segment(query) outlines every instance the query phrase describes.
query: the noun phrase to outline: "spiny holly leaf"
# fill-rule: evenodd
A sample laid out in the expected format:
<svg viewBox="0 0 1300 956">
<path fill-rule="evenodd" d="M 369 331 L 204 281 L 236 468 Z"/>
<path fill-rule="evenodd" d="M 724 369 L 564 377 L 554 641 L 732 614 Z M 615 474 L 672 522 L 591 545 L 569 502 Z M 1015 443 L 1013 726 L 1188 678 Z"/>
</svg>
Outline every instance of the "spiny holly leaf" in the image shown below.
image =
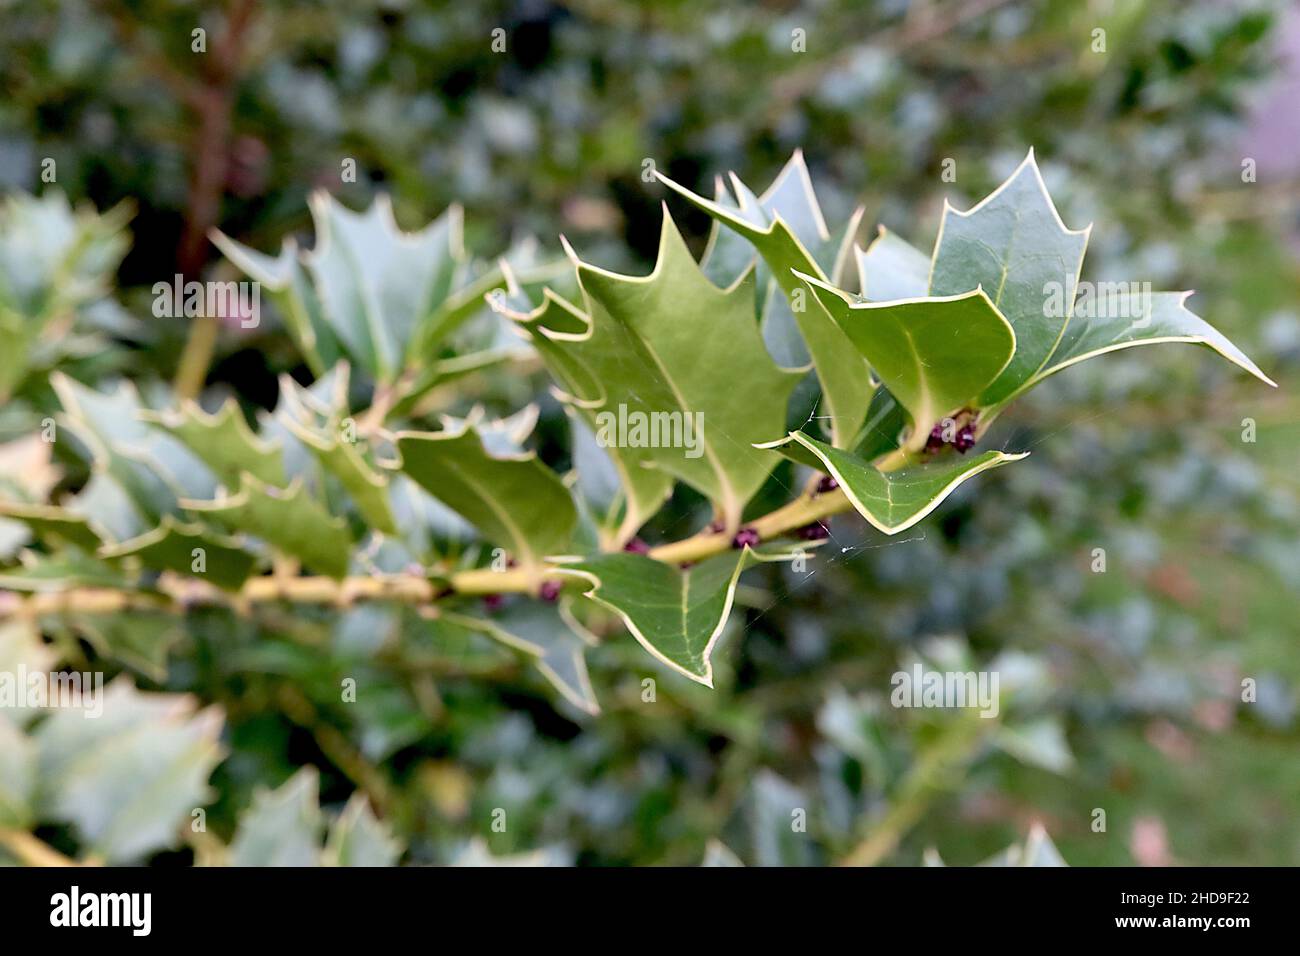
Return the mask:
<svg viewBox="0 0 1300 956">
<path fill-rule="evenodd" d="M 330 829 L 322 860 L 326 866 L 361 867 L 390 867 L 395 865 L 402 852 L 402 845 L 392 835 L 388 827 L 376 818 L 367 799 L 359 791 L 352 796 Z"/>
<path fill-rule="evenodd" d="M 211 240 L 232 263 L 265 290 L 277 307 L 306 364 L 317 377 L 322 376 L 342 358 L 343 348 L 325 315 L 318 294 L 304 265 L 295 239 L 285 238 L 278 256 L 274 257 L 257 252 L 215 230 L 210 235 Z"/>
<path fill-rule="evenodd" d="M 327 472 L 335 477 L 351 497 L 368 526 L 385 534 L 396 534 L 398 530 L 389 497 L 388 477 L 368 460 L 347 409 L 348 367 L 344 362 L 335 373 L 333 393 L 325 407 L 313 408 L 314 396 L 299 386 L 287 375 L 280 377 L 281 403 L 277 415 L 282 424 L 313 454 Z"/>
<path fill-rule="evenodd" d="M 158 571 L 171 571 L 187 576 L 203 578 L 224 589 L 237 590 L 255 570 L 256 558 L 243 549 L 239 540 L 217 534 L 199 525 L 182 523 L 168 514 L 156 528 L 144 534 L 118 544 L 106 546 L 98 552 L 103 559 L 137 558 L 144 567 Z"/>
<path fill-rule="evenodd" d="M 989 451 L 971 459 L 956 459 L 912 466 L 895 472 L 881 472 L 866 460 L 798 432 L 792 432 L 787 438 L 768 445 L 794 460 L 828 472 L 839 484 L 855 509 L 872 525 L 886 534 L 893 535 L 907 529 L 924 518 L 961 484 L 982 472 L 1025 457 L 1027 453 L 1012 455 L 997 451 Z"/>
<path fill-rule="evenodd" d="M 133 212 L 127 203 L 101 214 L 86 206 L 73 209 L 63 193 L 48 189 L 40 198 L 12 192 L 0 206 L 0 338 L 6 345 L 0 352 L 0 403 L 4 403 L 40 365 L 49 368 L 85 345 L 103 347 L 100 337 L 74 334 L 89 324 L 95 305 L 104 306 L 119 262 L 131 244 L 125 228 Z M 72 330 L 54 320 L 70 316 L 76 320 Z"/>
<path fill-rule="evenodd" d="M 319 773 L 313 766 L 302 767 L 276 790 L 261 789 L 255 794 L 252 807 L 241 818 L 229 851 L 228 865 L 236 866 L 277 867 L 304 866 L 393 866 L 402 854 L 402 844 L 393 837 L 389 828 L 375 817 L 365 797 L 359 793 L 354 794 L 330 826 L 325 846 L 320 846 L 325 821 L 319 805 Z"/>
<path fill-rule="evenodd" d="M 438 432 L 403 432 L 396 435 L 403 471 L 434 496 L 473 524 L 488 540 L 508 549 L 521 566 L 535 566 L 544 558 L 565 548 L 576 521 L 576 512 L 570 494 L 556 474 L 531 454 L 492 455 L 485 447 L 472 422 L 466 421 L 458 427 Z"/>
<path fill-rule="evenodd" d="M 752 244 L 769 267 L 771 275 L 786 296 L 820 382 L 832 433 L 837 444 L 844 442 L 858 429 L 873 389 L 869 368 L 861 355 L 851 348 L 841 329 L 820 310 L 806 307 L 803 301 L 804 291 L 792 273 L 794 269 L 826 281 L 839 281 L 838 267 L 857 227 L 861 212 L 853 217 L 843 243 L 833 244 L 816 200 L 801 153 L 796 153 L 766 193 L 757 198 L 733 175 L 732 182 L 737 198 L 735 204 L 707 200 L 657 172 L 658 179 Z"/>
<path fill-rule="evenodd" d="M 397 226 L 389 199 L 381 195 L 365 212 L 352 212 L 325 193 L 317 193 L 309 200 L 318 241 L 314 250 L 300 255 L 293 240 L 286 240 L 278 258 L 262 255 L 215 231 L 212 240 L 234 264 L 270 291 L 310 367 L 319 377 L 345 355 L 380 386 L 388 386 L 404 376 L 409 378 L 404 387 L 406 401 L 458 370 L 439 359 L 440 345 L 461 326 L 483 310 L 483 296 L 501 285 L 501 275 L 495 267 L 473 274 L 464 246 L 461 208 L 454 206 L 417 233 L 405 233 Z M 500 356 L 454 357 L 475 367 L 501 360 Z"/>
<path fill-rule="evenodd" d="M 261 790 L 254 796 L 252 806 L 241 818 L 230 848 L 230 865 L 264 867 L 315 866 L 320 864 L 321 836 L 324 824 L 319 805 L 319 775 L 314 767 L 303 767 L 274 791 Z"/>
<path fill-rule="evenodd" d="M 586 596 L 618 614 L 635 638 L 652 656 L 693 680 L 712 688 L 713 671 L 710 656 L 730 614 L 739 575 L 751 560 L 774 561 L 790 559 L 790 553 L 756 552 L 748 547 L 709 558 L 683 570 L 639 554 L 623 553 L 607 554 L 558 567 L 560 573 L 579 576 L 593 585 Z"/>
<path fill-rule="evenodd" d="M 183 402 L 179 408 L 160 413 L 147 411 L 140 413 L 141 419 L 162 429 L 182 442 L 210 468 L 227 488 L 237 487 L 242 473 L 248 472 L 267 484 L 283 487 L 286 477 L 280 449 L 273 444 L 263 440 L 251 430 L 235 400 L 229 397 L 215 413 L 209 414 L 193 401 Z"/>
<path fill-rule="evenodd" d="M 167 656 L 184 634 L 181 617 L 167 611 L 127 611 L 108 614 L 74 614 L 67 619 L 68 624 L 94 647 L 98 654 L 117 661 L 160 683 L 167 679 Z"/>
<path fill-rule="evenodd" d="M 176 845 L 181 824 L 210 798 L 207 779 L 223 754 L 219 739 L 223 719 L 217 707 L 199 711 L 193 698 L 181 695 L 142 694 L 120 677 L 82 708 L 64 707 L 53 709 L 34 733 L 39 755 L 41 805 L 49 809 L 50 819 L 72 822 L 91 850 L 111 863 L 133 862 L 156 850 Z M 103 708 L 97 719 L 86 719 L 98 706 Z"/>
<path fill-rule="evenodd" d="M 174 437 L 146 423 L 142 418 L 148 410 L 133 384 L 123 380 L 110 392 L 95 391 L 58 372 L 51 376 L 51 383 L 65 411 L 61 426 L 69 430 L 87 447 L 97 473 L 114 483 L 132 502 L 132 509 L 148 521 L 176 511 L 178 496 L 209 497 L 214 493 L 218 480 L 202 459 Z"/>
<path fill-rule="evenodd" d="M 1048 194 L 1031 149 L 1019 168 L 991 195 L 964 213 L 946 205 L 930 274 L 930 296 L 952 296 L 982 287 L 1016 332 L 1016 352 L 998 379 L 979 396 L 978 405 L 985 408 L 1005 401 L 1027 384 L 1049 359 L 1067 326 L 1091 227 L 1076 231 L 1065 228 Z M 1050 308 L 1053 287 L 1061 291 L 1064 308 Z"/>
<path fill-rule="evenodd" d="M 24 523 L 38 539 L 54 545 L 67 544 L 88 552 L 94 552 L 109 534 L 96 523 L 85 515 L 58 506 L 12 502 L 0 502 L 0 516 Z"/>
<path fill-rule="evenodd" d="M 574 259 L 588 305 L 589 331 L 565 338 L 563 348 L 574 364 L 566 369 L 571 378 L 579 369 L 596 393 L 577 396 L 600 405 L 598 436 L 610 443 L 644 445 L 622 423 L 657 423 L 677 417 L 683 432 L 683 441 L 659 441 L 659 447 L 637 447 L 642 462 L 674 475 L 710 498 L 727 528 L 738 527 L 743 507 L 767 478 L 774 461 L 751 445 L 784 420 L 789 397 L 799 375 L 778 368 L 767 353 L 752 317 L 753 273 L 726 290 L 714 286 L 700 271 L 665 208 L 657 264 L 649 277 L 631 277 L 609 272 Z M 744 369 L 743 388 L 720 369 Z"/>
<path fill-rule="evenodd" d="M 1103 315 L 1076 313 L 1064 339 L 1044 369 L 1040 371 L 1031 384 L 1072 365 L 1098 355 L 1136 346 L 1169 342 L 1184 342 L 1205 345 L 1267 384 L 1276 387 L 1276 383 L 1264 373 L 1239 349 L 1222 334 L 1186 308 L 1186 300 L 1194 293 L 1186 292 L 1128 293 L 1108 302 Z"/>
<path fill-rule="evenodd" d="M 857 255 L 862 295 L 874 301 L 958 293 L 982 286 L 1017 332 L 1016 352 L 997 380 L 974 400 L 985 426 L 1011 399 L 1057 371 L 1096 355 L 1142 344 L 1185 342 L 1205 345 L 1269 385 L 1276 384 L 1223 335 L 1184 307 L 1190 293 L 1133 291 L 1134 283 L 1116 283 L 1120 290 L 1112 294 L 1102 282 L 1095 296 L 1078 281 L 1089 230 L 1071 231 L 1064 227 L 1045 189 L 1032 152 L 1000 189 L 965 214 L 947 207 L 932 266 L 921 252 L 882 228 L 876 241 Z"/>
<path fill-rule="evenodd" d="M 136 504 L 121 485 L 106 472 L 101 470 L 92 470 L 90 478 L 80 492 L 66 502 L 66 511 L 86 519 L 92 528 L 101 526 L 106 540 L 122 541 L 143 533 L 153 522 Z"/>
<path fill-rule="evenodd" d="M 930 257 L 880 225 L 877 237 L 863 250 L 855 247 L 855 257 L 857 262 L 860 294 L 867 300 L 879 302 L 924 297 L 929 289 Z"/>
<path fill-rule="evenodd" d="M 105 562 L 74 549 L 67 549 L 48 557 L 27 551 L 20 553 L 20 567 L 0 570 L 0 588 L 29 592 L 49 592 L 62 591 L 77 587 L 124 589 L 129 585 L 129 578 L 116 568 Z"/>
<path fill-rule="evenodd" d="M 543 291 L 540 303 L 534 306 L 507 268 L 507 290 L 496 306 L 529 336 L 563 390 L 556 393 L 574 418 L 574 457 L 580 487 L 607 464 L 616 473 L 618 488 L 612 493 L 587 499 L 600 511 L 602 547 L 618 550 L 659 510 L 672 492 L 673 476 L 665 470 L 645 466 L 641 449 L 596 440 L 600 409 L 610 401 L 600 396 L 602 390 L 593 370 L 585 365 L 585 356 L 597 354 L 586 346 L 586 340 L 596 341 L 593 319 L 549 289 Z"/>
<path fill-rule="evenodd" d="M 1006 367 L 1016 349 L 1015 332 L 981 289 L 949 297 L 931 297 L 880 303 L 861 301 L 813 277 L 799 274 L 825 310 L 844 331 L 851 342 L 868 360 L 883 384 L 911 416 L 913 428 L 906 447 L 914 451 L 924 446 L 933 425 L 946 415 L 967 406 Z"/>
<path fill-rule="evenodd" d="M 338 579 L 346 577 L 351 549 L 351 540 L 343 520 L 329 514 L 307 494 L 301 481 L 291 482 L 287 489 L 276 489 L 245 472 L 236 495 L 209 501 L 185 500 L 183 506 L 235 531 L 244 532 L 263 540 L 277 550 L 301 561 L 306 567 Z"/>
<path fill-rule="evenodd" d="M 570 704 L 591 715 L 598 715 L 600 710 L 586 666 L 585 651 L 593 640 L 565 604 L 545 604 L 533 601 L 511 603 L 489 619 L 462 614 L 445 613 L 435 624 L 466 627 L 486 634 L 501 643 L 532 657 L 540 673 Z"/>
</svg>

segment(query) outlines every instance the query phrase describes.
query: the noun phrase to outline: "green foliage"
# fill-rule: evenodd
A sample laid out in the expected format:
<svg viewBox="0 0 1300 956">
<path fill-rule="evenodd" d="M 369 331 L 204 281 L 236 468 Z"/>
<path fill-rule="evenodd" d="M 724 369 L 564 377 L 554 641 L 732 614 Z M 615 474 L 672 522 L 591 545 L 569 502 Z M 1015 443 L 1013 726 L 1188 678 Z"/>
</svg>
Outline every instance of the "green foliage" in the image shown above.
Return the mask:
<svg viewBox="0 0 1300 956">
<path fill-rule="evenodd" d="M 917 811 L 877 859 L 913 862 L 934 845 L 952 862 L 974 863 L 1021 839 L 1026 812 L 1044 815 L 1070 862 L 1128 862 L 1133 821 L 1164 816 L 1179 861 L 1286 861 L 1294 826 L 1274 798 L 1294 769 L 1290 592 L 1295 586 L 1294 402 L 1177 351 L 1082 364 L 1082 359 L 1156 341 L 1199 342 L 1266 382 L 1264 372 L 1171 291 L 1085 314 L 1070 291 L 1082 278 L 1150 276 L 1159 288 L 1200 288 L 1207 315 L 1285 385 L 1294 379 L 1295 266 L 1269 226 L 1224 208 L 1239 188 L 1224 125 L 1265 61 L 1263 13 L 1194 3 L 1176 22 L 1137 0 L 1105 13 L 1110 53 L 1080 55 L 1096 11 L 1020 4 L 919 39 L 888 5 L 829 3 L 722 18 L 711 5 L 494 11 L 512 35 L 510 57 L 482 51 L 479 10 L 323 8 L 305 40 L 289 10 L 267 5 L 234 104 L 232 154 L 275 157 L 229 168 L 207 275 L 259 279 L 269 305 L 258 328 L 221 327 L 207 387 L 193 404 L 164 387 L 191 322 L 147 319 L 149 282 L 171 278 L 188 177 L 179 175 L 194 118 L 175 91 L 141 83 L 144 50 L 183 67 L 189 17 L 145 3 L 140 34 L 123 43 L 108 8 L 28 1 L 0 44 L 8 98 L 0 105 L 5 155 L 57 156 L 60 187 L 107 207 L 137 196 L 136 244 L 113 295 L 109 279 L 126 247 L 121 214 L 73 213 L 53 198 L 10 200 L 95 238 L 85 261 L 53 242 L 75 283 L 20 264 L 58 309 L 9 306 L 3 362 L 0 467 L 0 583 L 0 616 L 33 609 L 43 668 L 95 666 L 174 702 L 178 755 L 205 711 L 173 700 L 184 691 L 223 711 L 225 761 L 180 762 L 189 807 L 146 786 L 168 811 L 135 834 L 140 808 L 112 777 L 88 777 L 57 799 L 40 781 L 39 735 L 60 713 L 0 725 L 0 829 L 31 830 L 64 853 L 136 863 L 184 841 L 200 863 L 257 853 L 259 862 L 670 862 L 812 863 L 842 859 L 884 832 L 894 806 Z M 924 637 L 965 635 L 954 669 L 1004 669 L 1011 649 L 1052 671 L 990 726 L 891 708 L 879 689 Z M 706 454 L 602 444 L 600 414 L 704 411 Z M 806 560 L 748 565 L 734 534 L 755 528 L 787 559 L 807 548 L 786 535 L 827 527 L 832 544 Z M 1199 794 L 1189 747 L 1218 775 L 1271 781 L 1250 792 Z M 566 263 L 510 236 L 563 233 L 583 252 Z M 977 433 L 974 453 L 926 445 L 944 420 Z M 763 195 L 702 174 L 727 169 L 777 174 Z M 1088 259 L 1046 195 L 1046 178 L 1067 222 L 1099 221 Z M 786 15 L 807 22 L 815 56 L 788 56 Z M 27 212 L 0 227 L 0 249 L 31 249 Z M 514 46 L 519 21 L 546 40 L 531 63 Z M 1028 163 L 981 205 L 1031 141 L 1050 162 Z M 1111 837 L 1087 832 L 1087 809 L 1113 807 Z M 1260 706 L 1234 703 L 1243 676 L 1260 677 Z M 942 195 L 970 213 L 944 207 L 932 273 L 928 242 Z M 889 224 L 864 250 L 856 247 L 861 217 Z M 645 159 L 691 206 L 643 180 Z M 954 359 L 943 321 L 975 336 Z M 791 838 L 790 810 L 807 809 L 812 833 Z M 1214 796 L 1225 808 L 1210 822 L 1187 809 Z M 190 829 L 188 812 L 207 806 L 212 836 Z M 307 254 L 292 235 L 311 218 L 317 238 Z M 1240 444 L 1242 417 L 1259 422 L 1259 445 Z M 360 183 L 338 180 L 343 157 L 359 159 Z M 1094 548 L 1106 549 L 1112 573 L 1087 572 Z M 509 830 L 486 835 L 496 807 L 509 809 Z M 1034 450 L 1019 467 L 965 481 Z M 110 608 L 74 609 L 93 590 Z M 493 266 L 469 254 L 510 248 Z M 794 500 L 792 524 L 768 520 Z M 821 472 L 841 487 L 811 492 Z"/>
</svg>

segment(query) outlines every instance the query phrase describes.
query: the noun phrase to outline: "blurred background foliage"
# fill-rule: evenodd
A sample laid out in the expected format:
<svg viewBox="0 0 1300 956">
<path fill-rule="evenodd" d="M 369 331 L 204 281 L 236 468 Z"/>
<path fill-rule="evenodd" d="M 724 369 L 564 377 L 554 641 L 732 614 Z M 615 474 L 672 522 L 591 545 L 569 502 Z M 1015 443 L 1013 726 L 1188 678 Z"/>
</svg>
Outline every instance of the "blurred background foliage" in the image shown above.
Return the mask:
<svg viewBox="0 0 1300 956">
<path fill-rule="evenodd" d="M 1199 349 L 1140 350 L 1077 367 L 1036 391 L 1000 421 L 993 442 L 1034 456 L 962 491 L 902 540 L 884 538 L 849 516 L 804 576 L 782 568 L 756 572 L 717 656 L 717 691 L 663 673 L 628 639 L 604 643 L 590 658 L 604 714 L 585 718 L 510 659 L 437 656 L 407 615 L 375 608 L 247 622 L 212 610 L 191 614 L 163 669 L 134 668 L 140 687 L 190 692 L 225 709 L 228 756 L 215 772 L 211 830 L 227 840 L 258 786 L 277 786 L 304 764 L 321 769 L 321 801 L 336 808 L 361 788 L 420 862 L 538 850 L 582 864 L 698 863 L 715 837 L 747 863 L 822 863 L 856 852 L 884 863 L 917 863 L 931 846 L 951 865 L 981 861 L 1042 823 L 1073 864 L 1300 864 L 1300 641 L 1300 313 L 1300 141 L 1266 142 L 1295 100 L 1268 103 L 1298 36 L 1282 2 L 783 0 L 763 2 L 254 2 L 0 0 L 0 187 L 135 211 L 114 295 L 78 294 L 75 342 L 41 359 L 90 382 L 123 373 L 143 384 L 174 378 L 183 354 L 209 368 L 204 398 L 234 391 L 249 409 L 275 406 L 277 373 L 304 373 L 280 326 L 196 328 L 150 315 L 148 286 L 175 275 L 234 277 L 205 236 L 213 226 L 260 250 L 309 231 L 306 195 L 323 187 L 358 209 L 383 190 L 409 229 L 462 202 L 470 248 L 488 257 L 530 233 L 556 251 L 560 232 L 601 265 L 642 269 L 653 252 L 665 189 L 644 179 L 645 160 L 701 192 L 728 169 L 761 184 L 802 147 L 832 223 L 866 203 L 864 242 L 876 221 L 928 248 L 946 196 L 961 208 L 990 191 L 1033 145 L 1066 224 L 1095 223 L 1085 277 L 1199 290 L 1191 306 L 1244 348 L 1282 386 L 1274 394 Z M 998 722 L 889 707 L 889 677 L 916 654 L 983 667 L 996 658 L 1025 679 L 1007 711 L 1020 723 L 1012 740 Z M 452 413 L 477 400 L 507 413 L 545 389 L 527 368 L 490 372 L 447 400 Z M 39 373 L 8 400 L 0 421 L 5 437 L 28 431 L 55 405 Z M 563 412 L 547 402 L 538 441 L 548 461 L 565 462 Z M 699 502 L 679 494 L 659 527 L 700 524 Z M 708 234 L 704 217 L 668 200 L 698 250 Z M 27 234 L 9 224 L 5 263 L 20 272 Z M 372 688 L 354 705 L 337 700 L 344 674 Z M 77 835 L 49 826 L 40 835 L 71 851 Z M 807 810 L 808 835 L 790 834 L 790 809 Z M 489 828 L 495 807 L 508 809 L 506 833 Z M 1240 701 L 1245 677 L 1257 681 L 1258 701 Z M 341 182 L 343 160 L 356 160 L 357 182 Z M 643 700 L 643 678 L 657 679 L 655 702 Z M 156 858 L 186 863 L 189 849 Z"/>
</svg>

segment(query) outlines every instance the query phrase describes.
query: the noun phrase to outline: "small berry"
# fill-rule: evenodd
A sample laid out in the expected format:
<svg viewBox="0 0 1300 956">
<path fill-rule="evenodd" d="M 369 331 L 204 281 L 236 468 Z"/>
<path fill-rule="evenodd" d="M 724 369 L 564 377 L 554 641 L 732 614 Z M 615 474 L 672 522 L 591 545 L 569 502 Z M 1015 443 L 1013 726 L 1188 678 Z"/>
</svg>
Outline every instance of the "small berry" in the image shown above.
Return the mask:
<svg viewBox="0 0 1300 956">
<path fill-rule="evenodd" d="M 946 443 L 944 436 L 944 427 L 943 422 L 935 425 L 927 439 L 925 447 L 927 451 L 933 451 L 942 448 Z"/>
<path fill-rule="evenodd" d="M 716 519 L 710 523 L 707 530 L 711 533 L 721 533 L 725 528 L 725 523 L 720 519 Z"/>
<path fill-rule="evenodd" d="M 836 489 L 839 487 L 838 482 L 832 477 L 827 475 L 821 477 L 816 488 L 816 494 L 822 494 L 827 493 Z"/>
<path fill-rule="evenodd" d="M 798 530 L 798 535 L 800 539 L 810 541 L 824 540 L 830 537 L 829 528 L 821 522 L 814 522 L 803 527 Z"/>
<path fill-rule="evenodd" d="M 760 541 L 761 537 L 757 531 L 752 528 L 742 528 L 737 532 L 732 541 L 732 547 L 738 549 L 748 546 L 752 547 L 757 545 Z"/>
<path fill-rule="evenodd" d="M 964 454 L 976 444 L 974 427 L 967 425 L 959 431 L 953 444 L 958 452 Z"/>
<path fill-rule="evenodd" d="M 539 596 L 541 600 L 554 603 L 559 597 L 561 590 L 561 583 L 553 580 L 547 580 L 542 583 L 539 590 Z"/>
<path fill-rule="evenodd" d="M 482 596 L 482 602 L 485 610 L 489 613 L 495 612 L 501 608 L 504 602 L 504 596 L 498 593 L 492 593 Z"/>
<path fill-rule="evenodd" d="M 649 552 L 651 547 L 639 537 L 634 537 L 623 546 L 623 551 L 636 554 L 645 554 Z"/>
</svg>

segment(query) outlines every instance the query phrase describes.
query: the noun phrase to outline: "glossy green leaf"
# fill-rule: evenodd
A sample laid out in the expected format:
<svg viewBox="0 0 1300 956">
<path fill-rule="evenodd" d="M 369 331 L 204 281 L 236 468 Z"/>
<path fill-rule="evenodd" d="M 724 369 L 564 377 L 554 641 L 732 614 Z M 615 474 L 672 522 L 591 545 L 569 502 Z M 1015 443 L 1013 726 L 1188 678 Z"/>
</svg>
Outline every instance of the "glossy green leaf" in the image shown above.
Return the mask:
<svg viewBox="0 0 1300 956">
<path fill-rule="evenodd" d="M 979 407 L 999 405 L 1027 384 L 1048 360 L 1067 327 L 1091 227 L 1076 231 L 1065 228 L 1048 194 L 1032 150 L 1011 177 L 985 199 L 964 213 L 946 205 L 930 274 L 929 295 L 952 297 L 981 287 L 1015 330 L 1017 350 L 997 379 L 978 396 Z M 1055 288 L 1064 307 L 1051 308 Z"/>
<path fill-rule="evenodd" d="M 388 827 L 376 818 L 367 799 L 361 793 L 354 793 L 330 829 L 323 858 L 326 865 L 353 867 L 389 867 L 395 865 L 402 852 L 401 844 L 393 837 Z"/>
<path fill-rule="evenodd" d="M 785 560 L 789 555 L 770 555 L 747 548 L 718 555 L 683 569 L 635 553 L 606 554 L 560 567 L 561 573 L 582 577 L 593 585 L 586 596 L 618 614 L 634 637 L 650 654 L 674 670 L 706 686 L 713 687 L 712 651 L 729 617 L 739 576 L 750 560 Z"/>
<path fill-rule="evenodd" d="M 800 432 L 792 432 L 788 438 L 770 445 L 800 463 L 809 463 L 811 454 L 838 483 L 856 510 L 877 529 L 889 535 L 897 534 L 923 519 L 960 485 L 982 472 L 1025 457 L 1027 453 L 1011 455 L 998 451 L 989 451 L 972 458 L 952 458 L 913 466 L 895 472 L 880 472 L 868 461 L 814 439 Z"/>
<path fill-rule="evenodd" d="M 194 402 L 184 402 L 179 408 L 160 413 L 144 412 L 141 417 L 179 439 L 213 471 L 227 488 L 237 487 L 242 473 L 247 472 L 267 484 L 283 487 L 287 481 L 280 449 L 256 435 L 248 425 L 237 403 L 228 398 L 216 412 L 210 415 Z"/>
<path fill-rule="evenodd" d="M 711 499 L 727 527 L 737 527 L 743 506 L 761 486 L 774 463 L 771 457 L 751 446 L 784 423 L 787 402 L 799 375 L 778 368 L 766 351 L 752 316 L 752 273 L 725 291 L 715 286 L 702 274 L 665 209 L 657 263 L 649 277 L 627 277 L 578 262 L 579 279 L 589 304 L 589 329 L 561 340 L 570 363 L 565 372 L 574 381 L 581 375 L 579 401 L 590 401 L 599 407 L 597 435 L 606 441 L 635 447 L 643 464 L 657 467 L 689 484 Z M 675 415 L 683 440 L 659 441 L 659 447 L 645 447 L 624 424 L 672 422 Z M 744 388 L 721 370 L 743 368 Z"/>
<path fill-rule="evenodd" d="M 112 565 L 76 550 L 70 549 L 51 555 L 37 555 L 31 552 L 20 554 L 21 566 L 0 570 L 0 587 L 25 592 L 55 592 L 77 587 L 124 588 L 129 584 L 129 578 Z"/>
<path fill-rule="evenodd" d="M 86 700 L 86 707 L 54 707 L 33 734 L 38 746 L 42 805 L 48 807 L 49 819 L 73 822 L 90 849 L 112 863 L 135 862 L 153 851 L 178 845 L 182 826 L 188 823 L 193 809 L 204 806 L 211 794 L 206 780 L 223 754 L 219 738 L 223 721 L 219 709 L 197 711 L 194 699 L 180 695 L 142 694 L 121 678 L 104 688 L 97 700 Z M 98 708 L 103 711 L 94 720 L 86 717 Z"/>
<path fill-rule="evenodd" d="M 1108 301 L 1101 314 L 1076 314 L 1063 341 L 1047 365 L 1036 377 L 1035 383 L 1058 371 L 1098 355 L 1141 345 L 1182 342 L 1204 345 L 1267 384 L 1276 387 L 1276 383 L 1226 337 L 1186 308 L 1186 300 L 1193 294 L 1189 292 L 1127 293 Z"/>
<path fill-rule="evenodd" d="M 307 494 L 302 483 L 296 480 L 283 490 L 265 484 L 249 474 L 244 474 L 237 494 L 210 501 L 185 501 L 183 506 L 235 531 L 247 533 L 265 541 L 277 550 L 299 560 L 309 569 L 340 579 L 347 574 L 352 544 L 344 520 L 329 514 Z"/>
<path fill-rule="evenodd" d="M 402 462 L 401 469 L 422 487 L 475 526 L 489 540 L 507 549 L 522 566 L 536 565 L 548 555 L 562 552 L 578 519 L 571 496 L 559 477 L 532 454 L 494 455 L 487 450 L 471 422 L 463 422 L 459 428 L 435 432 L 401 432 L 396 439 Z"/>
<path fill-rule="evenodd" d="M 0 502 L 0 516 L 20 521 L 28 527 L 37 538 L 54 544 L 65 543 L 92 553 L 103 541 L 108 534 L 86 515 L 55 506 L 12 502 Z"/>
<path fill-rule="evenodd" d="M 106 546 L 99 551 L 99 556 L 106 559 L 136 557 L 145 568 L 160 571 L 170 571 L 207 580 L 224 589 L 237 590 L 255 570 L 256 557 L 241 548 L 238 540 L 219 535 L 196 524 L 186 524 L 166 515 L 159 526 L 144 534 L 118 544 Z"/>
<path fill-rule="evenodd" d="M 911 245 L 894 233 L 880 226 L 876 237 L 865 250 L 855 249 L 859 282 L 859 291 L 863 298 L 877 302 L 916 298 L 926 296 L 929 290 L 930 257 Z"/>
<path fill-rule="evenodd" d="M 335 376 L 335 386 L 329 403 L 322 414 L 309 408 L 312 396 L 286 376 L 280 376 L 281 403 L 277 418 L 316 458 L 324 469 L 336 478 L 350 496 L 370 528 L 391 536 L 398 531 L 390 500 L 388 475 L 368 460 L 365 447 L 356 432 L 356 423 L 348 415 L 346 394 L 349 378 L 345 364 Z"/>
<path fill-rule="evenodd" d="M 315 768 L 307 766 L 300 769 L 282 785 L 273 791 L 263 789 L 255 794 L 251 808 L 242 816 L 230 847 L 229 864 L 233 866 L 278 867 L 318 866 L 321 861 L 321 837 L 324 825 L 319 805 L 319 775 Z"/>
<path fill-rule="evenodd" d="M 913 427 L 906 446 L 915 451 L 924 446 L 933 425 L 943 417 L 970 404 L 1004 369 L 1016 349 L 1015 332 L 981 289 L 945 298 L 923 298 L 880 303 L 861 301 L 813 277 L 800 274 L 819 303 L 844 331 L 854 347 L 866 356 L 883 384 L 911 416 Z"/>
<path fill-rule="evenodd" d="M 837 444 L 846 441 L 859 428 L 874 387 L 867 362 L 850 346 L 843 332 L 826 314 L 806 303 L 806 292 L 792 273 L 796 270 L 828 282 L 839 277 L 824 253 L 820 263 L 814 249 L 834 248 L 811 185 L 801 153 L 796 153 L 770 188 L 757 198 L 736 177 L 731 178 L 737 201 L 725 203 L 704 198 L 657 172 L 661 181 L 753 245 L 765 262 L 787 299 L 822 386 L 824 408 Z M 855 216 L 846 237 L 851 239 L 859 216 Z"/>
<path fill-rule="evenodd" d="M 501 643 L 531 656 L 540 673 L 570 704 L 593 716 L 601 713 L 586 665 L 585 652 L 592 639 L 564 604 L 556 604 L 524 601 L 512 603 L 490 617 L 474 617 L 462 614 L 443 614 L 446 622 L 484 633 Z"/>
<path fill-rule="evenodd" d="M 659 510 L 672 492 L 673 475 L 663 469 L 647 467 L 640 449 L 597 440 L 598 414 L 607 400 L 591 398 L 602 394 L 602 387 L 584 362 L 585 355 L 594 355 L 583 342 L 584 337 L 596 338 L 590 317 L 548 289 L 534 308 L 508 272 L 508 291 L 514 295 L 497 306 L 529 335 L 551 372 L 563 387 L 560 395 L 574 420 L 574 456 L 580 489 L 608 466 L 617 475 L 617 486 L 588 499 L 601 513 L 603 547 L 618 549 Z"/>
</svg>

